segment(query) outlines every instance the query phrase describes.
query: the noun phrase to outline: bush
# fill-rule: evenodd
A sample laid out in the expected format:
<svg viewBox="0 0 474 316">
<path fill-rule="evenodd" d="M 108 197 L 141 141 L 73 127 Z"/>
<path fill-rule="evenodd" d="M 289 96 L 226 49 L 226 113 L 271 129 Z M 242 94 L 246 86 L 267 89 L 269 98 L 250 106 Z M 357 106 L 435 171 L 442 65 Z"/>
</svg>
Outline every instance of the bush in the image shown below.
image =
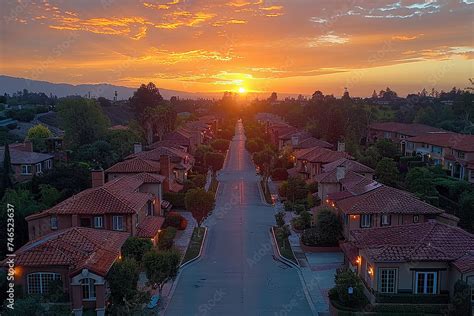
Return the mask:
<svg viewBox="0 0 474 316">
<path fill-rule="evenodd" d="M 471 295 L 471 290 L 469 284 L 459 279 L 454 286 L 454 294 L 451 299 L 454 309 L 453 315 L 458 316 L 467 315 L 471 315 L 472 311 L 472 306 L 470 301 Z"/>
<path fill-rule="evenodd" d="M 282 168 L 277 168 L 275 169 L 274 169 L 271 175 L 272 179 L 272 180 L 279 181 L 283 181 L 288 179 L 288 173 L 286 169 Z"/>
<path fill-rule="evenodd" d="M 227 150 L 229 148 L 230 142 L 229 140 L 223 139 L 217 139 L 211 142 L 211 147 L 215 150 L 223 152 Z"/>
<path fill-rule="evenodd" d="M 166 217 L 163 226 L 164 228 L 169 227 L 173 227 L 179 230 L 183 230 L 185 229 L 187 225 L 187 221 L 186 220 L 183 216 L 176 212 L 170 212 Z"/>
<path fill-rule="evenodd" d="M 337 246 L 339 241 L 342 236 L 342 226 L 336 214 L 329 209 L 322 208 L 318 213 L 316 220 L 316 224 L 314 228 L 306 229 L 303 233 L 301 237 L 301 241 L 306 245 L 311 246 L 328 247 Z"/>
<path fill-rule="evenodd" d="M 306 206 L 303 204 L 294 204 L 294 210 L 296 214 L 299 214 L 306 211 Z"/>
<path fill-rule="evenodd" d="M 364 294 L 362 281 L 360 279 L 355 273 L 348 269 L 344 269 L 337 272 L 335 276 L 335 286 L 329 292 L 329 297 L 334 300 L 336 300 L 342 305 L 346 307 L 362 307 L 366 305 L 368 301 Z M 352 294 L 347 293 L 350 286 L 353 290 Z"/>
<path fill-rule="evenodd" d="M 20 110 L 10 110 L 6 112 L 6 115 L 11 118 L 22 122 L 29 122 L 33 120 L 35 116 L 35 111 L 30 109 L 22 109 Z"/>
<path fill-rule="evenodd" d="M 287 195 L 288 183 L 286 180 L 285 182 L 281 183 L 278 189 L 278 192 L 279 196 L 284 197 L 288 196 Z"/>
<path fill-rule="evenodd" d="M 177 230 L 173 227 L 167 227 L 159 233 L 158 248 L 161 250 L 167 250 L 171 249 L 174 243 L 173 241 L 176 235 Z"/>
<path fill-rule="evenodd" d="M 163 199 L 170 202 L 175 208 L 179 208 L 184 209 L 185 207 L 185 193 L 163 192 Z"/>
<path fill-rule="evenodd" d="M 292 223 L 293 227 L 297 230 L 303 230 L 311 227 L 311 215 L 309 212 L 305 211 L 302 211 L 299 216 L 293 219 Z"/>
<path fill-rule="evenodd" d="M 125 242 L 122 247 L 122 252 L 125 258 L 133 259 L 138 262 L 141 262 L 143 255 L 147 252 L 153 247 L 152 243 L 149 239 L 145 239 L 136 237 L 129 237 Z"/>
<path fill-rule="evenodd" d="M 285 213 L 283 212 L 279 212 L 275 214 L 275 218 L 277 226 L 280 227 L 281 227 L 285 225 L 285 221 L 284 219 Z"/>
<path fill-rule="evenodd" d="M 192 178 L 192 181 L 196 187 L 204 188 L 204 187 L 206 183 L 206 176 L 201 174 L 198 174 Z"/>
</svg>

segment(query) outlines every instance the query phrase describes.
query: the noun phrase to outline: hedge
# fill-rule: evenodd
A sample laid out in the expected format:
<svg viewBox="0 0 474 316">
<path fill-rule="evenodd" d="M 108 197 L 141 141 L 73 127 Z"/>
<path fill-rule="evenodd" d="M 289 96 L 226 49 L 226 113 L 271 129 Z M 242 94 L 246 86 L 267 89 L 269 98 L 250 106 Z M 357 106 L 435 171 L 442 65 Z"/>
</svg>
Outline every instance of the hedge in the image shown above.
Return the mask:
<svg viewBox="0 0 474 316">
<path fill-rule="evenodd" d="M 179 208 L 184 209 L 185 207 L 185 193 L 180 193 L 182 192 L 176 193 L 170 192 L 167 192 L 163 193 L 163 199 L 170 202 L 174 207 L 175 208 Z"/>
</svg>

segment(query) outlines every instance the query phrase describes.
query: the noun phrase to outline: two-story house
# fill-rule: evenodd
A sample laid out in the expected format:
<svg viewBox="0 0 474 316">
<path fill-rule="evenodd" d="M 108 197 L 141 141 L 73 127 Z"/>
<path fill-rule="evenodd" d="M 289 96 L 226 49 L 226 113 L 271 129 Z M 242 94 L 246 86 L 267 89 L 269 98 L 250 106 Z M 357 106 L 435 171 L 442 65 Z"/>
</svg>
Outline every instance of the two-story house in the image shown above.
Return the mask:
<svg viewBox="0 0 474 316">
<path fill-rule="evenodd" d="M 443 210 L 433 206 L 417 198 L 414 194 L 387 186 L 371 180 L 368 184 L 347 185 L 347 190 L 328 194 L 325 201 L 325 204 L 334 208 L 339 215 L 343 223 L 343 234 L 347 241 L 352 238 L 351 232 L 355 230 L 392 226 L 405 225 L 416 223 L 423 223 L 430 219 L 436 219 L 444 214 Z M 449 221 L 444 216 L 442 220 Z M 453 225 L 457 221 L 453 218 Z"/>
<path fill-rule="evenodd" d="M 406 144 L 405 155 L 420 155 L 432 161 L 434 165 L 439 165 L 448 170 L 450 170 L 451 176 L 460 179 L 464 179 L 474 184 L 474 135 L 470 135 L 447 132 L 438 132 L 434 133 L 430 133 L 406 139 Z"/>
<path fill-rule="evenodd" d="M 10 159 L 15 181 L 21 182 L 31 180 L 35 175 L 39 175 L 45 171 L 53 168 L 54 156 L 49 154 L 34 152 L 33 147 L 31 142 L 24 142 L 26 143 L 13 144 L 9 145 Z M 0 164 L 3 164 L 5 153 L 5 148 L 3 145 L 0 149 Z"/>
<path fill-rule="evenodd" d="M 293 155 L 296 161 L 296 166 L 287 172 L 291 175 L 298 174 L 304 179 L 310 181 L 314 181 L 315 176 L 322 173 L 322 166 L 325 164 L 330 163 L 343 158 L 351 159 L 352 157 L 346 152 L 338 151 L 334 151 L 326 148 L 320 147 L 314 147 L 312 148 L 303 149 L 295 151 Z"/>
<path fill-rule="evenodd" d="M 124 176 L 104 183 L 104 170 L 94 170 L 92 174 L 93 187 L 77 194 L 44 211 L 25 217 L 28 223 L 29 239 L 32 240 L 55 231 L 63 230 L 72 227 L 86 227 L 104 230 L 127 232 L 129 236 L 136 236 L 152 239 L 155 243 L 164 220 L 161 209 L 160 199 L 164 177 L 154 174 L 143 173 L 130 176 Z"/>
<path fill-rule="evenodd" d="M 376 123 L 370 124 L 368 128 L 367 139 L 367 143 L 374 143 L 378 140 L 385 139 L 390 140 L 395 143 L 400 144 L 401 153 L 405 153 L 405 141 L 407 138 L 422 135 L 427 133 L 436 132 L 444 132 L 444 130 L 423 124 L 413 123 L 385 122 L 380 123 Z"/>
<path fill-rule="evenodd" d="M 159 146 L 147 151 L 140 151 L 126 157 L 126 159 L 130 159 L 137 158 L 141 159 L 145 161 L 153 161 L 159 163 L 161 157 L 165 156 L 169 156 L 171 167 L 174 177 L 178 183 L 183 183 L 187 178 L 188 173 L 190 172 L 194 164 L 195 160 L 193 156 L 186 152 L 177 148 L 167 147 L 163 146 Z"/>
<path fill-rule="evenodd" d="M 458 227 L 444 224 L 433 220 L 423 222 L 413 223 L 402 226 L 393 226 L 381 227 L 368 230 L 359 229 L 350 232 L 351 240 L 341 244 L 345 257 L 345 264 L 359 275 L 365 287 L 365 293 L 371 303 L 384 304 L 438 304 L 440 310 L 448 307 L 447 305 L 454 292 L 454 284 L 460 279 L 471 285 L 471 294 L 474 294 L 474 236 Z"/>
<path fill-rule="evenodd" d="M 19 249 L 14 254 L 14 268 L 11 264 L 11 258 L 5 259 L 0 265 L 5 269 L 14 269 L 14 282 L 23 293 L 17 293 L 16 296 L 25 295 L 34 295 L 43 296 L 49 294 L 55 281 L 63 291 L 65 300 L 70 302 L 72 310 L 74 316 L 80 316 L 86 313 L 101 316 L 105 316 L 107 292 L 107 275 L 114 263 L 121 259 L 121 248 L 130 233 L 117 231 L 79 227 L 70 227 L 60 230 L 56 230 L 48 234 L 32 240 Z"/>
</svg>

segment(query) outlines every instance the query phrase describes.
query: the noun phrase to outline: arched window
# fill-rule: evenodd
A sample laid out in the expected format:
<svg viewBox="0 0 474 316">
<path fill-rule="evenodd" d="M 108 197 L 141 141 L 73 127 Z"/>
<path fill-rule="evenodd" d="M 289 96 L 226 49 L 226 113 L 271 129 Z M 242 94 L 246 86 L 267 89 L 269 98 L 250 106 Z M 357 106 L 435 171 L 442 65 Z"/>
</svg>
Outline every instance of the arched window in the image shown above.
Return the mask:
<svg viewBox="0 0 474 316">
<path fill-rule="evenodd" d="M 49 288 L 51 281 L 61 280 L 61 275 L 57 273 L 45 272 L 34 272 L 36 273 L 31 273 L 27 275 L 27 284 L 28 294 L 46 294 L 49 292 Z"/>
<path fill-rule="evenodd" d="M 82 283 L 83 296 L 83 300 L 94 300 L 96 299 L 95 280 L 90 278 L 84 278 L 86 279 L 82 279 L 81 283 Z"/>
</svg>

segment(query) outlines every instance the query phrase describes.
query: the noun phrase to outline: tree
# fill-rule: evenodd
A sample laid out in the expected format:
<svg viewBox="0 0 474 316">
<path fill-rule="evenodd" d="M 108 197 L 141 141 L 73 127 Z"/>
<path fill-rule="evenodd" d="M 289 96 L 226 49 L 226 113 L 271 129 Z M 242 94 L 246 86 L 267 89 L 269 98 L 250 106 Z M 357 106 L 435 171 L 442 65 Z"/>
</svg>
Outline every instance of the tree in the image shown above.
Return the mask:
<svg viewBox="0 0 474 316">
<path fill-rule="evenodd" d="M 4 195 L 6 189 L 12 188 L 13 186 L 13 181 L 12 176 L 14 171 L 13 170 L 11 164 L 11 159 L 9 147 L 8 143 L 5 143 L 4 152 L 2 172 L 2 181 L 0 191 L 0 197 Z"/>
<path fill-rule="evenodd" d="M 342 237 L 342 225 L 338 217 L 331 209 L 327 208 L 321 208 L 317 214 L 315 228 L 306 229 L 303 233 L 301 240 L 304 244 L 312 246 L 329 247 L 333 246 L 337 246 L 338 242 Z"/>
<path fill-rule="evenodd" d="M 419 167 L 415 167 L 410 170 L 407 174 L 405 180 L 408 190 L 414 193 L 419 197 L 425 200 L 431 197 L 438 197 L 439 195 L 434 184 L 434 179 L 433 175 L 427 168 Z"/>
<path fill-rule="evenodd" d="M 364 293 L 364 287 L 360 279 L 355 272 L 348 269 L 344 269 L 337 272 L 335 276 L 335 286 L 329 292 L 329 296 L 331 299 L 335 299 L 344 306 L 349 307 L 361 307 L 367 304 L 367 299 Z M 348 288 L 352 288 L 352 293 L 349 293 Z"/>
<path fill-rule="evenodd" d="M 375 144 L 375 147 L 382 158 L 385 157 L 394 159 L 398 159 L 400 156 L 400 150 L 399 145 L 389 140 L 385 139 L 380 139 L 382 140 L 378 140 Z"/>
<path fill-rule="evenodd" d="M 204 155 L 205 164 L 206 166 L 212 168 L 212 171 L 215 172 L 223 168 L 223 164 L 225 159 L 225 157 L 223 154 L 215 152 L 209 152 Z"/>
<path fill-rule="evenodd" d="M 396 163 L 393 159 L 384 157 L 377 164 L 375 171 L 375 175 L 378 181 L 386 185 L 391 186 L 396 186 L 399 176 L 399 171 Z"/>
<path fill-rule="evenodd" d="M 289 201 L 294 202 L 298 200 L 306 198 L 309 191 L 307 188 L 306 183 L 301 177 L 298 176 L 288 177 L 286 188 L 286 196 Z"/>
<path fill-rule="evenodd" d="M 136 143 L 140 143 L 142 140 L 140 136 L 137 132 L 130 130 L 113 130 L 107 132 L 106 138 L 111 147 L 111 150 L 116 158 L 122 159 L 129 155 L 133 152 L 133 145 Z"/>
<path fill-rule="evenodd" d="M 196 149 L 194 155 L 196 162 L 196 163 L 204 165 L 205 163 L 205 155 L 208 153 L 213 151 L 212 147 L 208 145 L 198 145 Z"/>
<path fill-rule="evenodd" d="M 150 107 L 152 108 L 161 105 L 163 102 L 163 98 L 160 93 L 158 88 L 156 87 L 154 83 L 150 82 L 147 85 L 143 84 L 135 91 L 133 95 L 130 99 L 130 104 L 136 116 L 139 121 L 143 121 L 144 118 L 143 115 L 146 109 Z"/>
<path fill-rule="evenodd" d="M 124 259 L 120 261 L 116 261 L 110 270 L 107 276 L 108 285 L 109 285 L 111 293 L 111 298 L 114 304 L 122 305 L 126 302 L 131 302 L 138 296 L 137 285 L 139 275 L 137 263 L 132 259 Z"/>
<path fill-rule="evenodd" d="M 150 137 L 150 133 L 159 135 L 160 141 L 165 134 L 174 130 L 177 118 L 177 114 L 172 106 L 165 105 L 161 105 L 157 107 L 150 107 L 146 108 L 142 118 L 143 125 L 146 126 L 147 134 L 147 140 L 149 144 L 154 140 Z"/>
<path fill-rule="evenodd" d="M 158 286 L 160 297 L 161 295 L 163 286 L 167 282 L 176 278 L 179 268 L 180 260 L 181 256 L 179 252 L 175 251 L 167 251 L 159 252 L 151 251 L 146 253 L 143 259 L 143 262 L 148 280 L 152 284 L 157 284 Z"/>
<path fill-rule="evenodd" d="M 474 232 L 474 192 L 465 191 L 467 192 L 462 193 L 459 200 L 460 207 L 456 214 L 460 219 L 459 225 L 467 231 Z"/>
<path fill-rule="evenodd" d="M 125 258 L 133 259 L 137 262 L 141 262 L 144 254 L 151 250 L 153 245 L 149 239 L 145 239 L 136 237 L 129 237 L 125 242 L 122 247 L 122 252 Z"/>
<path fill-rule="evenodd" d="M 462 280 L 458 280 L 454 285 L 454 292 L 451 299 L 454 309 L 454 311 L 452 315 L 457 316 L 472 315 L 471 293 L 471 289 L 470 285 L 466 282 Z"/>
<path fill-rule="evenodd" d="M 47 150 L 47 148 L 46 139 L 53 136 L 52 132 L 45 126 L 41 124 L 39 124 L 30 128 L 27 133 L 27 140 L 31 141 L 33 145 L 34 150 L 42 152 Z"/>
<path fill-rule="evenodd" d="M 262 175 L 262 179 L 264 183 L 267 183 L 270 176 L 271 171 L 273 168 L 275 161 L 275 152 L 274 152 L 268 148 L 264 150 L 253 154 L 253 159 L 254 163 L 258 166 Z M 265 185 L 263 187 L 265 192 L 263 193 L 267 194 L 268 187 L 269 186 Z"/>
<path fill-rule="evenodd" d="M 46 207 L 51 207 L 55 205 L 60 199 L 61 198 L 61 194 L 57 189 L 50 185 L 46 184 L 43 184 L 39 185 L 41 201 Z"/>
<path fill-rule="evenodd" d="M 187 192 L 185 196 L 185 203 L 186 209 L 192 212 L 193 216 L 197 221 L 199 226 L 201 225 L 202 221 L 207 215 L 213 209 L 215 204 L 215 200 L 214 193 L 210 192 L 206 192 L 205 190 L 201 188 L 192 189 Z"/>
<path fill-rule="evenodd" d="M 216 139 L 211 142 L 211 147 L 215 150 L 223 152 L 227 150 L 229 148 L 230 142 L 229 140 L 223 139 Z"/>
<path fill-rule="evenodd" d="M 90 144 L 105 136 L 107 128 L 110 123 L 100 107 L 95 101 L 82 98 L 67 98 L 62 100 L 58 106 L 58 112 L 61 122 L 62 127 L 65 131 L 65 142 L 72 148 L 77 148 L 83 145 Z"/>
<path fill-rule="evenodd" d="M 284 216 L 285 218 L 285 212 L 279 211 L 281 212 L 276 213 L 275 216 L 276 223 L 278 227 L 283 227 L 285 225 L 285 221 Z"/>
<path fill-rule="evenodd" d="M 108 168 L 119 160 L 119 158 L 117 154 L 113 152 L 111 144 L 104 140 L 100 140 L 89 144 L 83 145 L 76 150 L 75 154 L 75 158 L 77 161 L 86 162 L 91 166 L 95 168 L 97 167 Z"/>
<path fill-rule="evenodd" d="M 112 105 L 111 101 L 108 99 L 104 97 L 99 97 L 97 100 L 101 107 L 108 107 Z"/>
</svg>

